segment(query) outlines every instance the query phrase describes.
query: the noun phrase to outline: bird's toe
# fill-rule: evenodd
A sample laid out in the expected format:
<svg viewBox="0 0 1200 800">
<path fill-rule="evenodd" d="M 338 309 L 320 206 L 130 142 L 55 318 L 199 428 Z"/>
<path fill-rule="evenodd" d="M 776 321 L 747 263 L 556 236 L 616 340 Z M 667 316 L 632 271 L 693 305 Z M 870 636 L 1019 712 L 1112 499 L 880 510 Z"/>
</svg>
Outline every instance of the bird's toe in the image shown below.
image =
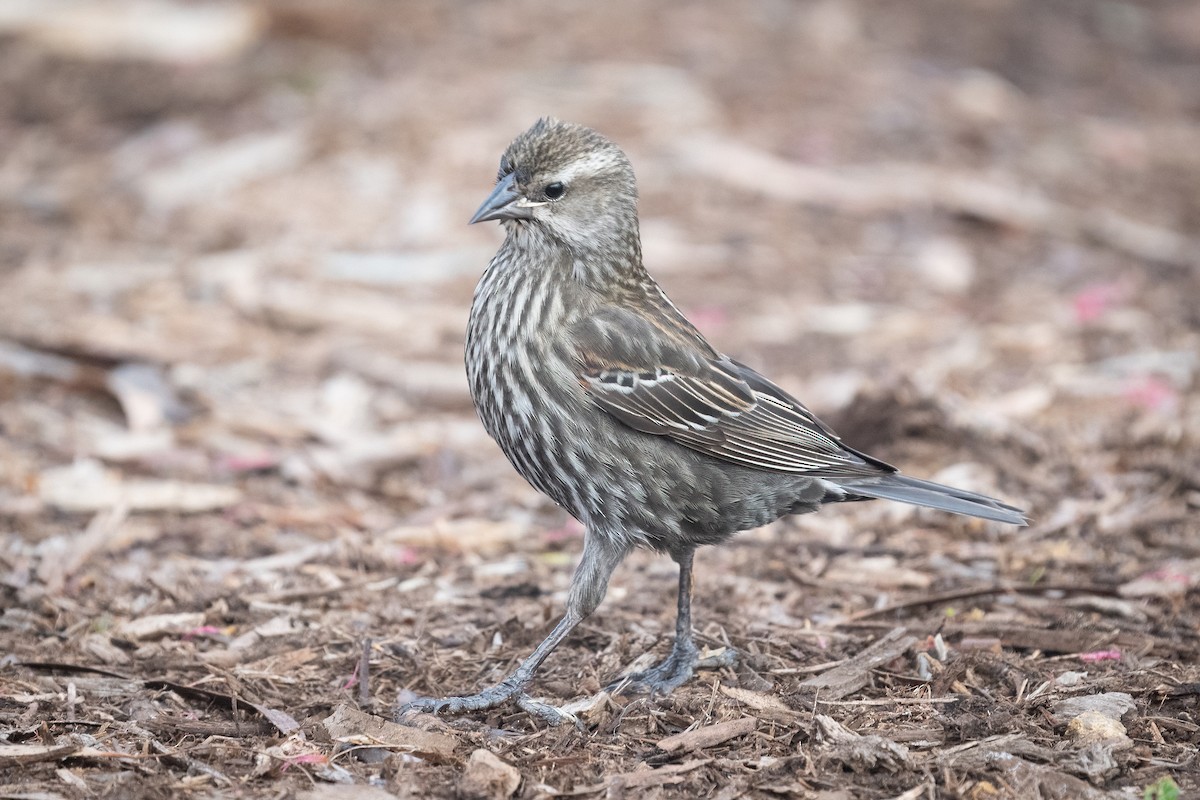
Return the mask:
<svg viewBox="0 0 1200 800">
<path fill-rule="evenodd" d="M 726 647 L 701 653 L 693 647 L 674 648 L 667 659 L 652 668 L 625 676 L 611 683 L 605 690 L 613 694 L 634 694 L 665 695 L 687 682 L 698 669 L 716 669 L 736 665 L 737 653 L 734 649 Z"/>
</svg>

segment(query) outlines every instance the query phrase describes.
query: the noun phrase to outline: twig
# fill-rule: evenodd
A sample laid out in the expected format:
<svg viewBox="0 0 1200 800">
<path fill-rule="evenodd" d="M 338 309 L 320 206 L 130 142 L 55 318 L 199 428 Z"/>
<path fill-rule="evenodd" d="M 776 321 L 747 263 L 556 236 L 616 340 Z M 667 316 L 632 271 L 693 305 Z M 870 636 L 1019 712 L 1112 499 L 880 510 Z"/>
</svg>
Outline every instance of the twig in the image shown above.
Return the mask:
<svg viewBox="0 0 1200 800">
<path fill-rule="evenodd" d="M 757 718 L 748 716 L 742 718 L 721 722 L 687 731 L 667 737 L 657 742 L 657 747 L 664 752 L 672 753 L 707 749 L 723 743 L 731 739 L 752 733 L 757 725 Z"/>
<path fill-rule="evenodd" d="M 369 684 L 370 677 L 369 668 L 372 641 L 370 637 L 366 637 L 363 641 L 360 659 L 359 670 L 359 703 L 361 708 L 369 708 L 371 699 Z"/>
<path fill-rule="evenodd" d="M 227 775 L 203 762 L 188 756 L 167 746 L 156 739 L 150 741 L 150 747 L 166 761 L 174 763 L 191 771 L 208 776 L 221 785 L 229 786 L 235 783 Z"/>
<path fill-rule="evenodd" d="M 816 704 L 831 706 L 864 706 L 868 707 L 879 706 L 912 705 L 930 705 L 951 704 L 961 702 L 963 697 L 955 696 L 951 697 L 897 697 L 851 700 L 817 700 Z"/>
<path fill-rule="evenodd" d="M 851 623 L 899 611 L 995 594 L 1039 594 L 1049 592 L 1062 592 L 1080 594 L 1092 594 L 1104 596 L 1118 596 L 1117 588 L 1109 586 L 1067 584 L 1028 585 L 1016 585 L 980 587 L 945 592 L 890 604 L 878 608 L 866 609 L 849 615 L 836 625 Z"/>
<path fill-rule="evenodd" d="M 904 628 L 894 628 L 842 665 L 804 680 L 800 685 L 801 689 L 818 692 L 831 700 L 837 700 L 856 691 L 867 684 L 872 670 L 901 656 L 917 642 L 916 637 L 909 635 Z"/>
</svg>

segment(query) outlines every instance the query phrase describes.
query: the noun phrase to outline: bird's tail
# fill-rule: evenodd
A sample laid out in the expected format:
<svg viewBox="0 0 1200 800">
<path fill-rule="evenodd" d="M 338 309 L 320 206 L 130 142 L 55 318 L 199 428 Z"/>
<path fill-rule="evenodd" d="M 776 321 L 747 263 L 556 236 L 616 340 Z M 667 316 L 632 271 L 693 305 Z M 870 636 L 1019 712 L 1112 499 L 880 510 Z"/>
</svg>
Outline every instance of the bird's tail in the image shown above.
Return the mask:
<svg viewBox="0 0 1200 800">
<path fill-rule="evenodd" d="M 839 485 L 853 495 L 872 498 L 887 499 L 974 517 L 1022 526 L 1028 524 L 1028 520 L 1021 509 L 982 495 L 932 482 L 895 474 L 860 482 L 839 481 Z"/>
</svg>

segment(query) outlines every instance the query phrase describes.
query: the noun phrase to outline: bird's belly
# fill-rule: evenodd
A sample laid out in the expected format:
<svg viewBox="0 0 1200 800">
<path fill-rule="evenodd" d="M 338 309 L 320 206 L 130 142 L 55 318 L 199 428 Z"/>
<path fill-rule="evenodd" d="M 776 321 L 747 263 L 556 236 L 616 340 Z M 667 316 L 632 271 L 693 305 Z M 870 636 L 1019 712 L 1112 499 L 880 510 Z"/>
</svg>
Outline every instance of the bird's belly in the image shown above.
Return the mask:
<svg viewBox="0 0 1200 800">
<path fill-rule="evenodd" d="M 641 433 L 621 424 L 593 403 L 565 367 L 546 354 L 509 348 L 507 357 L 495 359 L 476 358 L 468 368 L 474 402 L 484 426 L 519 474 L 579 520 L 639 545 L 670 552 L 689 546 L 718 543 L 741 530 L 760 526 L 793 511 L 797 490 L 795 477 L 749 469 L 703 456 L 664 437 Z"/>
<path fill-rule="evenodd" d="M 492 420 L 488 428 L 519 473 L 579 520 L 637 545 L 668 552 L 724 541 L 737 532 L 763 525 L 795 510 L 797 491 L 794 477 L 754 471 L 705 458 L 662 437 L 655 437 L 629 429 L 594 407 L 582 407 L 563 427 L 547 433 L 553 426 L 534 424 L 513 416 Z"/>
<path fill-rule="evenodd" d="M 579 519 L 586 520 L 587 510 L 579 491 L 583 469 L 579 461 L 577 440 L 587 436 L 572 423 L 578 412 L 578 400 L 558 389 L 544 355 L 517 353 L 510 349 L 507 357 L 496 359 L 479 358 L 467 365 L 473 400 L 485 429 L 496 442 L 517 472 L 531 484 Z"/>
</svg>

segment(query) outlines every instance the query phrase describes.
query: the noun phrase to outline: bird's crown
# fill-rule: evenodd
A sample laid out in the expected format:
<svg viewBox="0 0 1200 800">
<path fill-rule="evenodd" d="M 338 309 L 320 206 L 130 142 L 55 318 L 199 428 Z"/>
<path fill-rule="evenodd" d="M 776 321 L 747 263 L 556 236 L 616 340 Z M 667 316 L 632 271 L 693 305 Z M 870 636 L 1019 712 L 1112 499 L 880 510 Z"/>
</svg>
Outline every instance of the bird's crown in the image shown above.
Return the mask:
<svg viewBox="0 0 1200 800">
<path fill-rule="evenodd" d="M 624 153 L 610 140 L 594 130 L 583 125 L 564 122 L 549 116 L 541 118 L 512 141 L 501 160 L 499 178 L 516 171 L 519 182 L 524 183 L 535 175 L 554 176 L 564 182 L 579 176 L 593 176 L 614 173 L 633 182 L 632 168 Z"/>
</svg>

